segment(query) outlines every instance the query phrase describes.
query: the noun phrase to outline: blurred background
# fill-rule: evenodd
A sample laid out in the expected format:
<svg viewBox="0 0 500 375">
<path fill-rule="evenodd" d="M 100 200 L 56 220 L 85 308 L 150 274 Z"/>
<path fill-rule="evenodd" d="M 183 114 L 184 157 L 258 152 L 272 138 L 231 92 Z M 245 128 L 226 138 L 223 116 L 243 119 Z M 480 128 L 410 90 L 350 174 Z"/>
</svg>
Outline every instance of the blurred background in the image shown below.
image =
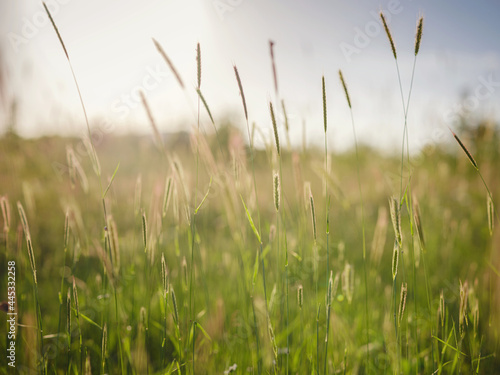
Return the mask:
<svg viewBox="0 0 500 375">
<path fill-rule="evenodd" d="M 329 137 L 333 149 L 344 150 L 353 146 L 349 114 L 337 74 L 337 69 L 342 69 L 350 91 L 360 142 L 385 150 L 398 150 L 402 133 L 402 106 L 395 64 L 386 35 L 380 23 L 378 13 L 384 10 L 396 44 L 404 95 L 407 96 L 413 64 L 416 21 L 419 14 L 425 17 L 423 38 L 417 62 L 409 115 L 410 147 L 415 151 L 425 145 L 450 139 L 446 126 L 454 127 L 465 117 L 470 124 L 479 119 L 499 120 L 500 114 L 494 104 L 500 99 L 500 29 L 497 23 L 500 3 L 492 2 L 481 4 L 464 0 L 449 2 L 394 0 L 377 2 L 362 0 L 352 2 L 338 1 L 191 0 L 187 1 L 49 0 L 47 4 L 63 37 L 80 85 L 92 126 L 105 128 L 103 133 L 150 133 L 150 128 L 138 94 L 140 88 L 146 93 L 161 132 L 168 133 L 189 128 L 194 122 L 196 71 L 196 43 L 201 43 L 203 76 L 202 89 L 217 122 L 229 121 L 238 126 L 243 126 L 241 103 L 232 65 L 237 64 L 243 82 L 251 120 L 264 129 L 271 129 L 267 102 L 275 97 L 268 42 L 273 39 L 280 98 L 284 100 L 289 114 L 291 143 L 296 146 L 302 145 L 303 123 L 307 124 L 307 144 L 322 144 L 321 75 L 326 77 L 329 115 Z M 17 133 L 25 137 L 48 135 L 81 135 L 86 129 L 77 94 L 65 56 L 40 2 L 5 0 L 0 3 L 0 133 L 14 126 Z M 185 81 L 187 88 L 185 96 L 152 43 L 152 36 L 160 42 Z"/>
</svg>

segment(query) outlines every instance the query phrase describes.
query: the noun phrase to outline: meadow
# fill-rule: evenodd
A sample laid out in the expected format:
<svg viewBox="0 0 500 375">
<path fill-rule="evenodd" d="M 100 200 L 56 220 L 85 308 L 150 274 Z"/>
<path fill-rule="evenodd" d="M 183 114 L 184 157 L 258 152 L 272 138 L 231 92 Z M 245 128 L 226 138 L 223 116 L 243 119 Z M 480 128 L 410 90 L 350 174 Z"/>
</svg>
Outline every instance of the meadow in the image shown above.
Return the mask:
<svg viewBox="0 0 500 375">
<path fill-rule="evenodd" d="M 151 125 L 151 136 L 107 136 L 95 140 L 87 120 L 88 138 L 58 138 L 24 139 L 9 131 L 0 140 L 0 189 L 3 225 L 0 267 L 6 276 L 8 262 L 15 261 L 17 314 L 16 365 L 17 373 L 98 374 L 246 373 L 253 374 L 431 374 L 466 373 L 493 374 L 499 371 L 500 263 L 497 203 L 499 198 L 500 136 L 498 125 L 485 120 L 479 123 L 462 122 L 444 143 L 423 149 L 416 155 L 408 150 L 408 95 L 403 98 L 405 118 L 401 118 L 402 154 L 386 155 L 360 144 L 344 154 L 328 148 L 326 135 L 329 130 L 325 81 L 344 86 L 346 97 L 341 105 L 351 112 L 355 140 L 355 113 L 344 77 L 318 77 L 318 98 L 323 100 L 323 123 L 316 124 L 325 134 L 325 149 L 308 146 L 293 148 L 289 145 L 285 107 L 277 95 L 269 105 L 271 137 L 261 124 L 252 124 L 244 98 L 244 85 L 235 66 L 235 82 L 242 99 L 241 126 L 215 121 L 207 99 L 202 94 L 200 45 L 196 56 L 198 123 L 187 126 L 186 133 L 162 136 L 144 94 L 142 100 Z M 388 62 L 398 57 L 388 28 Z M 6 325 L 2 325 L 0 352 L 7 352 Z M 156 47 L 176 76 L 175 68 L 157 41 Z M 418 54 L 423 23 L 416 31 L 415 60 Z M 6 300 L 7 278 L 0 280 L 1 300 Z M 253 147 L 258 136 L 266 147 Z M 11 373 L 6 365 L 0 373 Z M 57 33 L 69 61 L 61 36 Z"/>
</svg>

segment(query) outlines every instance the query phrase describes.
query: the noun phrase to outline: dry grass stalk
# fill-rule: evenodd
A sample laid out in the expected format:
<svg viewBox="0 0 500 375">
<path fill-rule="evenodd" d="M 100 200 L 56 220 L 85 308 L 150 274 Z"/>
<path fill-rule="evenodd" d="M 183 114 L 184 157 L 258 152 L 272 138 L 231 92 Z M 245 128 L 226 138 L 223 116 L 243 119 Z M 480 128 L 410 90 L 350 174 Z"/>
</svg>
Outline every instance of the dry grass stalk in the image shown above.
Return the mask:
<svg viewBox="0 0 500 375">
<path fill-rule="evenodd" d="M 90 356 L 87 352 L 85 364 L 85 375 L 92 375 L 91 362 Z"/>
<path fill-rule="evenodd" d="M 244 110 L 245 118 L 248 122 L 248 115 L 246 102 L 244 93 L 241 81 L 236 65 L 233 66 L 235 73 L 239 89 L 240 95 L 241 96 Z"/>
<path fill-rule="evenodd" d="M 465 326 L 468 326 L 467 310 L 468 300 L 468 282 L 462 283 L 460 280 L 460 296 L 459 319 L 459 329 L 461 337 L 463 338 L 465 334 Z"/>
<path fill-rule="evenodd" d="M 417 199 L 414 195 L 413 199 L 413 203 L 414 221 L 420 245 L 420 247 L 423 251 L 425 248 L 425 239 L 421 222 L 420 208 Z"/>
<path fill-rule="evenodd" d="M 268 331 L 274 354 L 275 360 L 277 360 L 278 356 L 278 350 L 275 336 L 269 316 L 268 317 Z"/>
<path fill-rule="evenodd" d="M 179 318 L 177 302 L 176 298 L 175 291 L 172 285 L 170 286 L 172 301 L 174 315 L 173 316 L 175 324 L 179 327 Z"/>
<path fill-rule="evenodd" d="M 332 302 L 333 284 L 333 272 L 334 271 L 330 270 L 330 274 L 328 283 L 328 287 L 326 297 L 326 306 L 327 308 L 331 306 Z"/>
<path fill-rule="evenodd" d="M 113 265 L 114 275 L 118 275 L 120 268 L 120 253 L 118 235 L 116 223 L 111 215 L 108 220 L 109 222 L 109 234 L 110 240 L 111 260 Z"/>
<path fill-rule="evenodd" d="M 84 137 L 83 136 L 82 141 L 86 149 L 88 155 L 91 161 L 93 169 L 95 174 L 99 176 L 101 172 L 101 170 L 100 163 L 94 148 L 91 141 L 88 137 Z"/>
<path fill-rule="evenodd" d="M 394 197 L 392 197 L 389 202 L 390 203 L 390 207 L 391 219 L 395 233 L 396 238 L 398 246 L 401 247 L 402 245 L 401 219 L 400 204 L 399 206 L 398 200 Z"/>
<path fill-rule="evenodd" d="M 145 95 L 143 91 L 140 91 L 139 94 L 149 120 L 152 127 L 158 148 L 162 151 L 164 151 L 164 147 L 163 140 L 157 126 L 151 111 Z"/>
<path fill-rule="evenodd" d="M 476 170 L 479 170 L 478 165 L 472 155 L 466 147 L 462 142 L 458 136 L 450 129 L 454 137 L 459 144 L 460 146 L 467 156 L 469 160 Z"/>
<path fill-rule="evenodd" d="M 145 253 L 147 249 L 147 231 L 148 233 L 147 225 L 147 221 L 145 213 L 143 211 L 142 218 L 142 229 L 143 239 L 144 249 Z"/>
<path fill-rule="evenodd" d="M 142 176 L 140 173 L 137 178 L 135 186 L 134 205 L 134 211 L 135 215 L 138 215 L 140 211 L 141 207 L 141 203 L 142 185 Z"/>
<path fill-rule="evenodd" d="M 494 226 L 494 207 L 493 202 L 490 195 L 487 195 L 487 211 L 488 221 L 488 225 L 490 236 L 493 234 Z"/>
<path fill-rule="evenodd" d="M 71 288 L 68 287 L 67 296 L 67 323 L 66 325 L 68 338 L 68 342 L 71 342 Z"/>
<path fill-rule="evenodd" d="M 37 284 L 36 270 L 36 266 L 34 254 L 31 237 L 29 226 L 25 212 L 22 205 L 18 200 L 17 204 L 20 217 L 27 244 L 28 254 L 33 275 L 35 284 Z"/>
<path fill-rule="evenodd" d="M 274 85 L 276 96 L 278 93 L 278 85 L 276 68 L 275 64 L 274 51 L 274 43 L 271 39 L 269 42 L 270 49 L 270 53 L 272 65 L 272 69 Z"/>
<path fill-rule="evenodd" d="M 399 307 L 398 320 L 398 326 L 401 326 L 401 322 L 403 317 L 406 305 L 407 291 L 407 283 L 402 283 L 401 286 L 400 303 Z"/>
<path fill-rule="evenodd" d="M 43 4 L 43 5 L 47 14 L 56 33 L 61 44 L 65 54 L 68 60 L 69 60 L 69 56 L 63 41 L 58 29 L 53 19 L 51 14 L 48 9 L 44 1 Z"/>
<path fill-rule="evenodd" d="M 441 327 L 444 327 L 445 315 L 445 302 L 443 290 L 441 290 L 440 295 L 439 305 L 437 315 L 438 313 L 438 321 L 440 321 L 441 325 Z"/>
<path fill-rule="evenodd" d="M 292 155 L 292 167 L 294 179 L 297 198 L 298 201 L 302 203 L 305 202 L 301 200 L 304 198 L 303 192 L 303 188 L 304 184 L 302 178 L 302 174 L 300 160 L 300 155 L 296 152 L 295 151 Z"/>
<path fill-rule="evenodd" d="M 8 233 L 10 229 L 11 218 L 10 211 L 10 207 L 7 196 L 2 196 L 0 199 L 0 204 L 1 206 L 4 225 L 3 229 L 4 233 Z"/>
<path fill-rule="evenodd" d="M 311 191 L 309 197 L 310 203 L 311 215 L 312 219 L 313 235 L 314 240 L 316 243 L 317 238 L 316 219 L 314 201 L 313 196 Z"/>
<path fill-rule="evenodd" d="M 276 120 L 272 103 L 270 101 L 269 105 L 270 109 L 270 113 L 272 122 L 275 140 L 276 147 L 278 155 L 280 155 L 280 147 L 278 131 Z"/>
<path fill-rule="evenodd" d="M 284 118 L 284 123 L 286 132 L 290 131 L 289 130 L 289 127 L 288 116 L 287 116 L 285 104 L 284 100 L 281 100 L 282 107 Z"/>
<path fill-rule="evenodd" d="M 345 93 L 346 98 L 349 108 L 352 108 L 351 105 L 350 97 L 348 92 L 346 84 L 341 70 L 339 70 L 339 77 Z"/>
<path fill-rule="evenodd" d="M 197 43 L 197 53 L 196 57 L 197 67 L 197 87 L 199 91 L 201 88 L 201 52 L 200 43 Z"/>
<path fill-rule="evenodd" d="M 168 176 L 166 180 L 165 187 L 165 189 L 163 203 L 162 217 L 165 217 L 169 207 L 170 201 L 172 196 L 173 184 L 173 180 L 172 176 Z"/>
<path fill-rule="evenodd" d="M 398 269 L 399 257 L 400 246 L 398 245 L 397 241 L 395 241 L 393 250 L 392 265 L 392 277 L 394 281 L 396 277 Z"/>
<path fill-rule="evenodd" d="M 79 316 L 79 305 L 77 289 L 74 274 L 72 277 L 72 282 L 73 296 L 75 307 L 76 317 L 78 320 Z"/>
<path fill-rule="evenodd" d="M 167 55 L 162 47 L 159 42 L 157 42 L 153 37 L 153 42 L 156 48 L 169 67 L 172 72 L 176 78 L 176 79 L 183 90 L 185 89 L 184 83 L 183 82 L 178 72 L 172 62 Z"/>
<path fill-rule="evenodd" d="M 387 233 L 388 219 L 387 210 L 385 206 L 381 206 L 378 210 L 378 214 L 371 246 L 371 250 L 370 259 L 372 263 L 377 266 L 380 264 L 381 259 L 384 249 L 386 241 Z"/>
<path fill-rule="evenodd" d="M 107 354 L 107 323 L 105 323 L 103 329 L 102 337 L 101 350 L 101 361 L 102 369 L 104 372 L 106 358 Z"/>
<path fill-rule="evenodd" d="M 68 170 L 72 189 L 74 189 L 76 184 L 76 171 L 74 163 L 74 153 L 72 147 L 68 146 L 67 146 L 66 150 L 66 154 L 68 166 Z"/>
<path fill-rule="evenodd" d="M 354 288 L 354 271 L 352 266 L 348 263 L 346 263 L 344 267 L 344 269 L 342 273 L 342 288 L 343 292 L 346 297 L 349 304 L 351 304 L 353 296 Z"/>
<path fill-rule="evenodd" d="M 280 182 L 279 173 L 275 170 L 273 174 L 273 179 L 274 203 L 276 211 L 279 211 L 280 205 Z"/>
<path fill-rule="evenodd" d="M 64 235 L 64 246 L 65 252 L 68 247 L 69 239 L 69 234 L 70 230 L 69 223 L 69 210 L 67 210 L 65 216 Z"/>
<path fill-rule="evenodd" d="M 163 297 L 167 299 L 169 285 L 169 281 L 168 270 L 165 259 L 164 255 L 162 252 L 161 259 L 161 273 L 162 279 L 163 293 Z"/>
</svg>

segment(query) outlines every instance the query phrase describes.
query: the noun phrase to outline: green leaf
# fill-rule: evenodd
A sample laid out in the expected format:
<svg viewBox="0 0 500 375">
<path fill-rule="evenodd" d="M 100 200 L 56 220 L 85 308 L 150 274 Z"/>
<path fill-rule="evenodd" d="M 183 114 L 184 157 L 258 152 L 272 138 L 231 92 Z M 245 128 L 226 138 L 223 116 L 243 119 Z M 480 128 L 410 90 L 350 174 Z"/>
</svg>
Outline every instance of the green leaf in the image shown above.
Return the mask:
<svg viewBox="0 0 500 375">
<path fill-rule="evenodd" d="M 212 183 L 212 177 L 210 177 L 209 187 L 208 188 L 206 193 L 204 197 L 196 209 L 194 213 L 196 215 L 203 204 L 208 196 Z"/>
<path fill-rule="evenodd" d="M 210 341 L 212 341 L 211 337 L 208 334 L 202 326 L 197 322 L 195 322 L 196 326 L 200 329 L 204 336 Z"/>
<path fill-rule="evenodd" d="M 259 263 L 259 250 L 257 250 L 256 253 L 255 261 L 254 266 L 253 279 L 252 284 L 255 285 L 257 276 L 258 275 Z"/>
<path fill-rule="evenodd" d="M 117 167 L 116 167 L 114 172 L 108 185 L 106 189 L 103 194 L 102 198 L 104 199 L 107 193 L 111 186 L 112 182 L 113 182 L 120 165 L 120 163 L 118 163 Z"/>
<path fill-rule="evenodd" d="M 93 325 L 102 330 L 102 327 L 98 325 L 98 324 L 88 317 L 82 313 L 80 311 L 79 315 L 86 321 L 92 325 Z M 76 309 L 72 307 L 72 309 L 76 314 Z"/>
<path fill-rule="evenodd" d="M 241 200 L 243 204 L 247 217 L 253 231 L 257 238 L 260 244 L 261 243 L 262 243 L 260 235 L 257 230 L 251 216 L 249 212 L 241 195 L 240 196 Z"/>
</svg>

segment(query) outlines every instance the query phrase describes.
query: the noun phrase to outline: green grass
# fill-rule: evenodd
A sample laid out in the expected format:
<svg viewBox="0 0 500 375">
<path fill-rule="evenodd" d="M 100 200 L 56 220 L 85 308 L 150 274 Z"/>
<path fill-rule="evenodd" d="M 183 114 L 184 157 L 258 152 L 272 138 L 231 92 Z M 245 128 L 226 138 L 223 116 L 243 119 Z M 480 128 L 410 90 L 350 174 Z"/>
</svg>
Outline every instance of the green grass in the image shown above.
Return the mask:
<svg viewBox="0 0 500 375">
<path fill-rule="evenodd" d="M 258 125 L 250 128 L 242 81 L 234 68 L 243 106 L 241 129 L 218 121 L 201 92 L 201 51 L 197 45 L 197 124 L 191 139 L 182 133 L 163 140 L 145 96 L 141 97 L 152 126 L 152 136 L 107 136 L 93 143 L 71 138 L 21 139 L 11 132 L 0 138 L 0 189 L 3 223 L 0 269 L 15 260 L 18 321 L 17 364 L 19 373 L 62 374 L 242 373 L 267 374 L 492 373 L 499 368 L 500 264 L 496 204 L 500 196 L 499 126 L 469 124 L 461 130 L 453 149 L 445 144 L 422 150 L 418 160 L 410 155 L 407 119 L 411 90 L 405 103 L 394 44 L 386 26 L 396 64 L 404 113 L 401 157 L 387 156 L 356 142 L 352 99 L 340 74 L 351 116 L 355 148 L 341 155 L 328 148 L 326 85 L 322 77 L 324 150 L 314 148 L 290 149 L 288 121 L 282 99 L 283 121 L 276 121 L 272 103 L 268 104 L 274 131 L 265 150 L 254 148 L 254 135 L 266 133 Z M 396 236 L 388 216 L 390 198 L 402 225 Z M 186 93 L 185 86 L 158 42 L 154 43 Z M 279 104 L 273 47 L 270 43 L 276 100 Z M 0 300 L 6 299 L 7 279 L 0 279 Z M 1 331 L 0 351 L 6 352 L 6 332 Z M 279 138 L 285 132 L 288 148 L 280 147 Z M 68 62 L 69 56 L 54 24 Z M 301 304 L 293 297 L 300 290 Z M 203 132 L 210 124 L 215 133 Z M 420 42 L 417 29 L 416 57 Z"/>
<path fill-rule="evenodd" d="M 369 367 L 366 362 L 365 296 L 356 153 L 332 154 L 338 185 L 329 184 L 331 203 L 330 265 L 326 264 L 326 237 L 317 235 L 318 259 L 313 254 L 314 241 L 309 208 L 294 175 L 290 153 L 282 150 L 281 209 L 287 210 L 286 225 L 288 257 L 288 289 L 292 295 L 303 285 L 303 306 L 300 310 L 296 298 L 289 298 L 287 330 L 285 291 L 275 299 L 270 314 L 275 336 L 278 361 L 273 365 L 273 345 L 269 336 L 265 295 L 270 296 L 272 285 L 284 280 L 283 258 L 278 266 L 275 246 L 269 236 L 276 219 L 272 185 L 272 169 L 265 151 L 254 150 L 254 162 L 261 226 L 262 253 L 246 212 L 240 197 L 255 220 L 257 213 L 248 149 L 241 148 L 239 156 L 233 163 L 216 156 L 217 174 L 212 174 L 200 156 L 198 197 L 208 193 L 197 213 L 194 263 L 201 266 L 194 274 L 193 290 L 196 324 L 195 337 L 189 314 L 189 282 L 184 277 L 183 258 L 191 259 L 191 224 L 185 216 L 182 188 L 174 178 L 175 190 L 166 215 L 162 218 L 164 185 L 172 169 L 152 146 L 152 137 L 107 137 L 97 147 L 104 179 L 109 181 L 119 161 L 121 165 L 106 196 L 108 213 L 115 220 L 120 252 L 120 268 L 115 273 L 110 266 L 101 222 L 102 206 L 99 182 L 89 178 L 89 191 L 85 194 L 78 180 L 73 190 L 68 172 L 61 167 L 66 163 L 65 147 L 69 144 L 78 150 L 79 139 L 45 138 L 30 141 L 6 135 L 1 141 L 0 192 L 8 197 L 12 219 L 7 237 L 3 234 L 2 268 L 8 260 L 16 260 L 19 324 L 17 355 L 19 368 L 36 368 L 38 354 L 35 299 L 26 242 L 18 233 L 20 219 L 14 210 L 16 200 L 23 202 L 30 228 L 36 265 L 47 373 L 79 373 L 90 359 L 92 373 L 119 373 L 122 360 L 125 373 L 162 373 L 171 371 L 192 372 L 192 342 L 195 346 L 197 372 L 220 373 L 236 363 L 239 368 L 265 373 L 285 373 L 287 340 L 290 348 L 289 373 L 323 372 L 325 362 L 329 372 L 364 373 L 368 366 L 371 373 L 393 373 L 400 368 L 403 373 L 469 373 L 479 368 L 479 373 L 491 373 L 498 365 L 498 268 L 498 229 L 489 234 L 485 187 L 458 146 L 450 155 L 444 145 L 425 155 L 412 174 L 412 191 L 419 201 L 421 226 L 425 237 L 425 265 L 428 277 L 430 302 L 424 286 L 415 289 L 407 269 L 408 297 L 396 339 L 392 322 L 392 249 L 394 234 L 389 220 L 381 262 L 371 262 L 371 245 L 380 206 L 388 207 L 387 199 L 399 189 L 398 157 L 383 157 L 373 150 L 360 146 L 358 158 L 364 193 L 370 321 Z M 303 181 L 309 181 L 315 200 L 316 217 L 326 217 L 322 186 L 324 153 L 312 148 L 299 155 Z M 327 268 L 341 275 L 347 263 L 354 269 L 354 288 L 351 304 L 340 282 L 331 304 L 328 358 L 324 358 L 327 323 L 325 304 Z M 59 292 L 71 288 L 74 275 L 78 292 L 80 320 L 73 308 L 70 340 L 59 322 Z M 185 189 L 193 192 L 195 181 L 195 155 L 186 143 L 173 141 L 165 146 L 183 162 Z M 476 158 L 495 200 L 499 193 L 498 154 L 481 152 Z M 133 211 L 137 175 L 142 174 L 142 209 L 148 215 L 148 249 L 151 259 L 144 256 L 142 217 Z M 402 258 L 407 266 L 414 262 L 405 241 L 411 237 L 406 209 L 402 209 L 403 248 L 397 276 L 403 275 Z M 459 328 L 460 282 L 468 284 L 467 323 Z M 494 150 L 498 145 L 498 132 L 485 139 L 470 139 L 469 149 Z M 424 258 L 416 241 L 416 278 L 424 283 Z M 165 300 L 161 256 L 164 254 L 170 293 Z M 91 175 L 92 163 L 87 154 L 77 155 L 84 171 Z M 244 137 L 234 128 L 220 128 L 221 137 Z M 104 323 L 107 327 L 107 355 L 105 362 L 101 357 Z M 445 307 L 443 325 L 438 317 L 441 290 Z M 207 140 L 214 154 L 219 152 L 219 143 L 210 135 Z M 325 221 L 317 220 L 317 233 L 326 233 Z M 65 221 L 67 210 L 69 231 L 65 250 Z M 315 267 L 318 267 L 318 298 L 315 294 Z M 319 331 L 319 359 L 316 354 L 316 327 Z M 178 322 L 171 297 L 175 289 Z M 268 291 L 264 291 L 262 274 L 265 268 Z M 399 283 L 396 290 L 397 308 L 399 303 Z M 63 322 L 68 311 L 63 303 Z M 2 294 L 7 289 L 2 278 Z"/>
</svg>

